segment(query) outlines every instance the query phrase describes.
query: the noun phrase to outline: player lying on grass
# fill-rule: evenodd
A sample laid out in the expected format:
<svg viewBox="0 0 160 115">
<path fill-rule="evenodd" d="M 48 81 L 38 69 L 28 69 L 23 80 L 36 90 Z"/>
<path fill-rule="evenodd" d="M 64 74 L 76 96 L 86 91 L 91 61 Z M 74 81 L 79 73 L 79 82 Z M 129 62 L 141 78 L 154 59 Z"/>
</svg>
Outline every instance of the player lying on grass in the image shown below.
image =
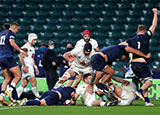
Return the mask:
<svg viewBox="0 0 160 115">
<path fill-rule="evenodd" d="M 20 104 L 21 105 L 25 105 L 29 106 L 38 105 L 44 106 L 51 105 L 63 105 L 66 100 L 71 99 L 72 95 L 73 97 L 75 93 L 75 89 L 71 87 L 68 86 L 68 87 L 61 86 L 63 87 L 55 88 L 54 88 L 43 93 L 40 97 L 41 98 L 37 98 L 34 100 L 28 101 L 26 98 L 21 101 Z"/>
<path fill-rule="evenodd" d="M 113 100 L 108 103 L 102 100 L 97 100 L 96 98 L 96 94 L 100 95 L 105 94 L 102 91 L 98 89 L 96 85 L 95 86 L 93 82 L 92 81 L 94 80 L 90 80 L 91 78 L 91 74 L 85 74 L 83 77 L 84 84 L 83 85 L 79 85 L 76 90 L 76 92 L 73 98 L 73 100 L 77 100 L 77 99 L 80 95 L 82 96 L 81 99 L 82 103 L 87 106 L 111 106 L 116 105 L 116 104 L 118 100 Z"/>
<path fill-rule="evenodd" d="M 117 84 L 113 84 L 113 82 L 110 82 L 109 84 L 115 95 L 115 97 L 119 98 L 118 99 L 118 101 L 117 105 L 131 105 L 135 99 L 136 97 L 135 93 L 136 89 L 136 87 L 134 83 L 132 82 L 130 82 L 121 78 L 117 77 L 112 77 L 113 80 L 122 84 L 121 86 L 115 85 Z"/>
</svg>

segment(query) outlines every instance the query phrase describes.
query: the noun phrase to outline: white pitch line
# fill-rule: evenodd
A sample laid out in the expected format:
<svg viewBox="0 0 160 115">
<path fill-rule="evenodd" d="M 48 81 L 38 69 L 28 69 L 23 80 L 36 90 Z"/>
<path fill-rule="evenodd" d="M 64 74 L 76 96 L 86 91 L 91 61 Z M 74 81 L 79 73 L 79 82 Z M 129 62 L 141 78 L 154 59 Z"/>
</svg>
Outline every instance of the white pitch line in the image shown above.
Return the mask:
<svg viewBox="0 0 160 115">
<path fill-rule="evenodd" d="M 0 110 L 4 110 L 11 109 L 23 108 L 27 108 L 32 106 L 18 106 L 16 107 L 6 107 L 0 108 Z"/>
</svg>

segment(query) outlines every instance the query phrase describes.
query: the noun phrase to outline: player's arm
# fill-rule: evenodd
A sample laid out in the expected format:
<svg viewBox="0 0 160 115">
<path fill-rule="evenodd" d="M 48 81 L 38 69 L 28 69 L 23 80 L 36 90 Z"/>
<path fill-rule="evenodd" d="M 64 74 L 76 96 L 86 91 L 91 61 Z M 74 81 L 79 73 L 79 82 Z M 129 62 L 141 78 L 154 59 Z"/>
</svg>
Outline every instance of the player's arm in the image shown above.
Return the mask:
<svg viewBox="0 0 160 115">
<path fill-rule="evenodd" d="M 117 44 L 119 45 L 123 45 L 128 46 L 128 44 L 125 40 L 124 42 Z"/>
<path fill-rule="evenodd" d="M 28 54 L 19 48 L 14 39 L 10 39 L 9 41 L 12 47 L 21 53 L 22 53 L 26 56 L 28 56 Z"/>
<path fill-rule="evenodd" d="M 24 59 L 25 55 L 22 53 L 20 53 L 20 63 L 22 64 L 23 70 L 24 73 L 28 73 L 28 68 L 25 64 Z"/>
<path fill-rule="evenodd" d="M 124 84 L 128 84 L 130 82 L 119 77 L 112 77 L 113 80 L 120 83 Z"/>
<path fill-rule="evenodd" d="M 70 51 L 65 53 L 64 54 L 63 56 L 66 61 L 69 61 L 71 56 L 72 56 Z"/>
<path fill-rule="evenodd" d="M 72 100 L 75 101 L 78 99 L 79 95 L 78 93 L 75 93 L 73 97 L 72 95 Z"/>
<path fill-rule="evenodd" d="M 153 15 L 153 19 L 151 27 L 149 29 L 152 33 L 153 35 L 157 26 L 158 17 L 157 14 L 158 11 L 157 8 L 153 8 L 152 10 L 154 14 Z"/>
<path fill-rule="evenodd" d="M 147 58 L 150 58 L 150 53 L 146 55 L 140 51 L 131 47 L 127 46 L 126 48 L 125 46 L 125 51 L 129 53 L 133 53 L 140 56 Z"/>
<path fill-rule="evenodd" d="M 97 47 L 96 46 L 95 51 L 99 51 L 99 47 Z"/>
</svg>

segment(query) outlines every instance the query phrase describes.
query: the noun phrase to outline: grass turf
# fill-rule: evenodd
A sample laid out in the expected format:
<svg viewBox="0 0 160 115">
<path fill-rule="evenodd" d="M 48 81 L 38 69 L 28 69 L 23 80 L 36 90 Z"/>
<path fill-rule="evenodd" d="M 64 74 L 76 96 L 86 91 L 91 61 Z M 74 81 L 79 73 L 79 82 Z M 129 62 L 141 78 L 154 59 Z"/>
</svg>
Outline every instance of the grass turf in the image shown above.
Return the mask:
<svg viewBox="0 0 160 115">
<path fill-rule="evenodd" d="M 156 105 L 153 107 L 148 107 L 144 106 L 144 102 L 139 101 L 135 101 L 131 106 L 123 106 L 105 107 L 89 107 L 83 106 L 79 101 L 76 106 L 24 106 L 22 107 L 18 106 L 14 107 L 10 107 L 0 106 L 0 114 L 3 115 L 39 115 L 37 114 L 41 115 L 45 114 L 46 115 L 108 115 L 106 114 L 113 115 L 153 115 L 159 115 L 160 111 L 160 101 L 151 101 Z"/>
</svg>

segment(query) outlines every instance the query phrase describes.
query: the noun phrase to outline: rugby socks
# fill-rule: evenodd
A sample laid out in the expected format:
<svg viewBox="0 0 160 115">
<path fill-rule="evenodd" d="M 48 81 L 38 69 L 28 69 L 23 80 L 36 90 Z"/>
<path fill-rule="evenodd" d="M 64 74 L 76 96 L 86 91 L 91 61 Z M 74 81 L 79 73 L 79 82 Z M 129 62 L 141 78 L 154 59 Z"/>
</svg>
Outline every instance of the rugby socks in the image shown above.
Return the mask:
<svg viewBox="0 0 160 115">
<path fill-rule="evenodd" d="M 40 101 L 37 100 L 34 100 L 26 102 L 26 105 L 40 105 Z"/>
<path fill-rule="evenodd" d="M 36 86 L 33 86 L 32 89 L 32 91 L 36 97 L 40 97 L 39 93 Z"/>
<path fill-rule="evenodd" d="M 12 92 L 12 96 L 14 100 L 19 100 L 16 88 L 14 87 Z"/>
<path fill-rule="evenodd" d="M 97 88 L 98 86 L 98 88 L 103 90 L 104 89 L 108 91 L 109 90 L 107 86 L 101 83 L 98 83 Z"/>
<path fill-rule="evenodd" d="M 19 97 L 20 97 L 22 93 L 24 88 L 20 85 L 17 89 L 18 98 Z"/>
<path fill-rule="evenodd" d="M 5 91 L 1 91 L 0 96 L 4 97 L 5 95 Z"/>
<path fill-rule="evenodd" d="M 16 85 L 15 83 L 11 83 L 9 86 L 8 91 L 11 92 L 13 91 Z"/>
<path fill-rule="evenodd" d="M 100 106 L 102 107 L 105 106 L 106 102 L 100 102 Z"/>
<path fill-rule="evenodd" d="M 145 101 L 145 102 L 150 103 L 150 101 L 148 97 L 144 97 Z"/>
<path fill-rule="evenodd" d="M 140 89 L 137 91 L 140 92 L 142 94 L 144 92 L 142 91 L 144 90 Z"/>
</svg>

